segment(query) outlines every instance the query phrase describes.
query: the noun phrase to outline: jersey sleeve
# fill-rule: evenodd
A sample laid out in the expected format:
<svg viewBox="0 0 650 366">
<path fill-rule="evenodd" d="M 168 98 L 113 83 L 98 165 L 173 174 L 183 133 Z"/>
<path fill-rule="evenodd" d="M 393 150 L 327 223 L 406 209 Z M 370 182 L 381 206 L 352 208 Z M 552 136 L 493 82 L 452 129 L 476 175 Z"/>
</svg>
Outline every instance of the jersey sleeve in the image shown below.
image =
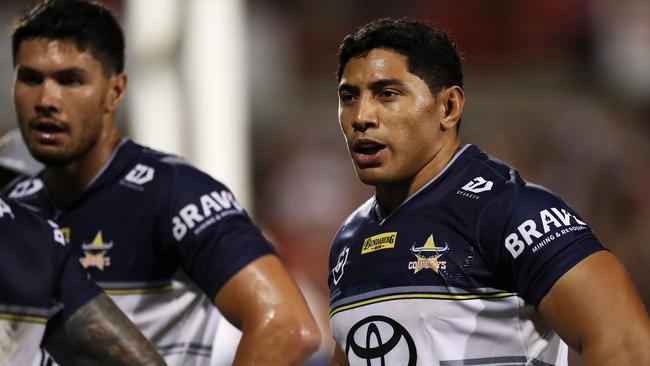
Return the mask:
<svg viewBox="0 0 650 366">
<path fill-rule="evenodd" d="M 580 261 L 593 253 L 604 249 L 587 224 L 565 203 L 556 195 L 542 187 L 529 184 L 523 184 L 512 190 L 507 190 L 492 200 L 479 219 L 479 238 L 483 253 L 496 269 L 500 271 L 511 289 L 536 307 L 555 282 Z"/>
<path fill-rule="evenodd" d="M 258 257 L 274 253 L 273 248 L 250 218 L 229 189 L 206 174 L 188 166 L 177 169 L 173 187 L 171 205 L 168 215 L 164 215 L 162 226 L 166 228 L 169 240 L 179 254 L 181 266 L 190 277 L 206 294 L 212 300 L 221 287 L 236 273 Z"/>
</svg>

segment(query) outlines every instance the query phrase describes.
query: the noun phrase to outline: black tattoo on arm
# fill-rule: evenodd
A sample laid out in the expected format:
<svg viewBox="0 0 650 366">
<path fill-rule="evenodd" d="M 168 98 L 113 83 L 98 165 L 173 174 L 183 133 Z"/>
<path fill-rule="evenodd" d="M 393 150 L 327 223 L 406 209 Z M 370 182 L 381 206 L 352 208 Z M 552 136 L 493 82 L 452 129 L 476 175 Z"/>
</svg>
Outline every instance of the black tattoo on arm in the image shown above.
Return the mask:
<svg viewBox="0 0 650 366">
<path fill-rule="evenodd" d="M 140 332 L 110 299 L 107 295 L 101 294 L 96 297 L 80 308 L 62 324 L 52 331 L 43 342 L 45 348 L 57 362 L 63 365 L 165 365 L 163 358 L 158 354 L 154 347 Z"/>
</svg>

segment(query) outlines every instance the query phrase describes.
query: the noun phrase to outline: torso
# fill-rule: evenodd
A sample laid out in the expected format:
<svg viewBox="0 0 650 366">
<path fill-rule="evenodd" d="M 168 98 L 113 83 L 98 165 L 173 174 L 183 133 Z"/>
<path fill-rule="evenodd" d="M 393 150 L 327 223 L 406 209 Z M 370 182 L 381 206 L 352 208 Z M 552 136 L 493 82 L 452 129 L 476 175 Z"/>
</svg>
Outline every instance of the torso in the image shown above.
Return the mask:
<svg viewBox="0 0 650 366">
<path fill-rule="evenodd" d="M 29 186 L 41 186 L 37 178 L 18 183 L 10 193 L 30 205 L 38 207 L 43 215 L 57 221 L 73 246 L 80 251 L 79 259 L 96 281 L 154 344 L 170 365 L 199 365 L 208 364 L 220 315 L 211 303 L 216 291 L 239 269 L 260 255 L 271 253 L 271 249 L 227 188 L 176 157 L 149 150 L 130 141 L 125 141 L 78 201 L 66 210 L 57 210 L 43 188 L 30 193 Z M 241 243 L 223 243 L 221 237 L 233 230 L 243 229 Z M 245 249 L 222 252 L 229 245 L 249 245 Z"/>
<path fill-rule="evenodd" d="M 547 289 L 566 269 L 549 263 L 559 250 L 577 240 L 591 242 L 587 249 L 568 254 L 572 264 L 601 248 L 587 227 L 575 216 L 563 216 L 568 225 L 558 218 L 549 225 L 553 228 L 546 234 L 539 219 L 539 210 L 555 208 L 571 210 L 545 190 L 529 186 L 508 166 L 490 158 L 473 146 L 466 146 L 440 174 L 388 216 L 384 218 L 374 198 L 359 208 L 343 225 L 334 240 L 330 254 L 331 323 L 333 335 L 352 365 L 382 364 L 435 365 L 487 365 L 502 364 L 525 365 L 565 365 L 567 348 L 534 308 Z M 539 239 L 532 230 L 534 242 L 515 258 L 505 244 L 513 230 L 524 240 L 517 227 L 529 218 L 538 223 Z M 581 229 L 551 240 L 547 239 L 554 233 L 575 226 Z M 546 239 L 548 243 L 533 253 L 533 248 Z M 540 265 L 546 266 L 548 273 L 543 275 Z"/>
</svg>

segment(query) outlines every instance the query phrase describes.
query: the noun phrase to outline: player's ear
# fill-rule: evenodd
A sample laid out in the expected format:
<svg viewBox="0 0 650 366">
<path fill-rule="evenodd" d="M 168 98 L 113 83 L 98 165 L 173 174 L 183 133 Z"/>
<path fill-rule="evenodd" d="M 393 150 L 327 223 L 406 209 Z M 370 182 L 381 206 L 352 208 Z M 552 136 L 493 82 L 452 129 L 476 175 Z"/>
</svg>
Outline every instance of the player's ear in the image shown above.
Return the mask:
<svg viewBox="0 0 650 366">
<path fill-rule="evenodd" d="M 455 85 L 444 89 L 438 94 L 442 108 L 441 128 L 447 130 L 455 127 L 460 120 L 464 105 L 464 98 L 465 100 L 464 91 L 458 86 Z"/>
<path fill-rule="evenodd" d="M 109 80 L 109 88 L 105 104 L 106 112 L 114 112 L 121 103 L 124 98 L 125 93 L 127 85 L 127 75 L 124 73 L 114 73 Z"/>
</svg>

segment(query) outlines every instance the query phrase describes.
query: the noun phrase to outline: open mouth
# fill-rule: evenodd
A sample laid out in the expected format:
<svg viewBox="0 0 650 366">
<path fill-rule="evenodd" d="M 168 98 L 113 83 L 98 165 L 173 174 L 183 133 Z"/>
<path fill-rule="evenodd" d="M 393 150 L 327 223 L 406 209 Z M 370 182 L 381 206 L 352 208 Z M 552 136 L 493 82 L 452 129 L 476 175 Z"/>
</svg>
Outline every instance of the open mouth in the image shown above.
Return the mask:
<svg viewBox="0 0 650 366">
<path fill-rule="evenodd" d="M 353 147 L 353 152 L 364 155 L 374 155 L 386 147 L 386 145 L 382 144 L 372 141 L 363 141 L 356 143 Z"/>
<path fill-rule="evenodd" d="M 31 125 L 31 134 L 42 144 L 48 144 L 46 145 L 61 143 L 60 139 L 65 133 L 69 132 L 69 128 L 66 124 L 56 120 L 41 120 L 43 119 L 34 121 Z"/>
<path fill-rule="evenodd" d="M 388 146 L 373 140 L 359 140 L 352 147 L 351 154 L 353 159 L 359 168 L 365 169 L 366 168 L 376 167 L 381 165 L 384 157 L 382 151 Z"/>
<path fill-rule="evenodd" d="M 46 133 L 53 134 L 67 132 L 68 128 L 63 124 L 59 122 L 51 121 L 38 121 L 32 124 L 32 129 L 35 131 L 41 133 Z"/>
</svg>

